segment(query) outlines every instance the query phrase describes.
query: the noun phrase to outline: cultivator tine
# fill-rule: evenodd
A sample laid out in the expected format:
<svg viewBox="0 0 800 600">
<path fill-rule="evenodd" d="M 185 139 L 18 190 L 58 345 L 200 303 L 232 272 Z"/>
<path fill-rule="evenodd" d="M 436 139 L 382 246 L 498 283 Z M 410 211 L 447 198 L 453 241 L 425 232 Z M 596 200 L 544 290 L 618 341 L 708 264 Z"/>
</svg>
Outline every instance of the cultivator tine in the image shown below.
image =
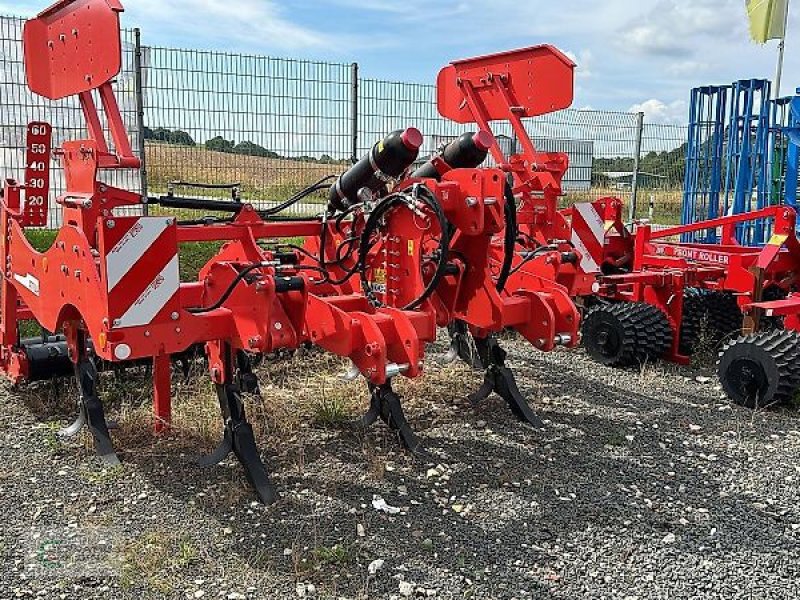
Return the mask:
<svg viewBox="0 0 800 600">
<path fill-rule="evenodd" d="M 261 398 L 261 393 L 257 376 L 253 371 L 253 364 L 251 358 L 245 352 L 239 351 L 236 356 L 237 366 L 237 373 L 239 389 L 244 392 Z"/>
<path fill-rule="evenodd" d="M 79 412 L 75 421 L 70 425 L 58 431 L 58 436 L 65 438 L 71 438 L 77 436 L 86 424 L 86 414 L 81 402 L 79 400 Z"/>
<path fill-rule="evenodd" d="M 361 423 L 363 427 L 368 427 L 374 424 L 381 416 L 381 407 L 380 402 L 375 400 L 374 393 L 371 397 L 370 409 L 365 413 L 361 419 Z"/>
<path fill-rule="evenodd" d="M 483 370 L 485 367 L 477 351 L 475 343 L 466 323 L 462 321 L 455 321 L 447 328 L 451 339 L 450 348 L 444 360 L 446 364 L 453 362 L 456 357 L 460 358 L 463 362 L 475 369 Z"/>
<path fill-rule="evenodd" d="M 536 428 L 543 428 L 544 424 L 540 418 L 533 412 L 526 400 L 519 390 L 512 371 L 508 367 L 502 366 L 494 366 L 494 391 L 507 402 L 514 415 L 521 421 L 526 422 Z"/>
<path fill-rule="evenodd" d="M 369 410 L 362 418 L 362 423 L 366 426 L 373 424 L 379 417 L 391 429 L 396 432 L 402 443 L 414 455 L 425 455 L 426 451 L 420 439 L 412 430 L 406 418 L 403 410 L 400 396 L 394 392 L 391 386 L 391 381 L 381 385 L 370 385 L 371 397 L 371 405 Z"/>
<path fill-rule="evenodd" d="M 102 403 L 96 393 L 97 370 L 94 362 L 89 357 L 85 357 L 74 366 L 80 390 L 80 397 L 78 403 L 78 416 L 72 424 L 58 432 L 61 437 L 75 437 L 86 425 L 93 438 L 96 453 L 110 466 L 121 464 L 114 450 L 109 431 L 109 425 L 106 419 Z"/>
<path fill-rule="evenodd" d="M 233 451 L 233 440 L 226 426 L 223 436 L 223 440 L 221 442 L 211 454 L 200 456 L 198 459 L 199 466 L 206 468 L 218 465 Z"/>
<path fill-rule="evenodd" d="M 116 454 L 112 444 L 102 404 L 97 395 L 82 399 L 86 415 L 88 428 L 94 439 L 94 443 L 96 452 L 109 466 L 115 466 L 121 464 Z"/>
<path fill-rule="evenodd" d="M 268 505 L 276 501 L 276 493 L 270 481 L 256 444 L 251 424 L 247 421 L 240 391 L 236 385 L 228 384 L 217 384 L 217 390 L 220 406 L 225 423 L 225 429 L 222 441 L 212 454 L 200 458 L 198 462 L 203 468 L 218 464 L 232 452 L 236 456 L 243 468 L 247 478 L 261 501 Z"/>
<path fill-rule="evenodd" d="M 505 365 L 506 353 L 492 335 L 488 337 L 474 340 L 481 360 L 487 364 L 483 383 L 477 392 L 469 396 L 470 403 L 477 404 L 486 399 L 494 392 L 507 402 L 512 412 L 519 420 L 527 423 L 536 428 L 543 428 L 545 423 L 534 413 L 519 390 L 512 370 Z"/>
</svg>

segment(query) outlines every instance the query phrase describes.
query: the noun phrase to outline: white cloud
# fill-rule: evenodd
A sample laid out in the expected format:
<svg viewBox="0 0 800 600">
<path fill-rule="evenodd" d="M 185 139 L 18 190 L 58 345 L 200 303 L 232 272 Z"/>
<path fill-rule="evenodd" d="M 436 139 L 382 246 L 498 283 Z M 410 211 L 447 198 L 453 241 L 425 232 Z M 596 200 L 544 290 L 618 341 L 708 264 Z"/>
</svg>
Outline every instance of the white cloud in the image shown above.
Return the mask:
<svg viewBox="0 0 800 600">
<path fill-rule="evenodd" d="M 731 0 L 661 0 L 647 12 L 631 20 L 621 31 L 617 42 L 619 46 L 631 52 L 658 56 L 679 57 L 691 56 L 696 52 L 698 38 L 713 36 L 717 39 L 729 37 L 744 29 L 744 3 Z"/>
<path fill-rule="evenodd" d="M 577 79 L 586 79 L 592 76 L 592 70 L 593 54 L 591 50 L 587 49 L 583 49 L 577 54 L 571 51 L 566 51 L 565 54 L 577 65 L 575 72 Z"/>
<path fill-rule="evenodd" d="M 666 72 L 675 77 L 695 76 L 699 74 L 708 72 L 712 66 L 707 62 L 700 60 L 687 59 L 682 61 L 672 62 L 666 67 Z"/>
<path fill-rule="evenodd" d="M 635 104 L 629 108 L 629 112 L 644 112 L 647 123 L 670 124 L 685 124 L 687 121 L 688 108 L 687 103 L 683 100 L 676 100 L 670 103 L 666 103 L 658 99 L 652 98 L 641 103 Z"/>
<path fill-rule="evenodd" d="M 218 44 L 232 41 L 262 44 L 266 47 L 284 50 L 295 50 L 309 48 L 326 48 L 336 41 L 328 34 L 298 25 L 285 16 L 279 4 L 271 0 L 237 0 L 233 3 L 227 0 L 174 0 L 167 2 L 160 0 L 137 0 L 127 4 L 128 18 L 142 27 L 163 29 L 166 23 L 172 27 L 179 26 L 182 32 L 191 32 L 208 45 L 209 41 Z"/>
</svg>

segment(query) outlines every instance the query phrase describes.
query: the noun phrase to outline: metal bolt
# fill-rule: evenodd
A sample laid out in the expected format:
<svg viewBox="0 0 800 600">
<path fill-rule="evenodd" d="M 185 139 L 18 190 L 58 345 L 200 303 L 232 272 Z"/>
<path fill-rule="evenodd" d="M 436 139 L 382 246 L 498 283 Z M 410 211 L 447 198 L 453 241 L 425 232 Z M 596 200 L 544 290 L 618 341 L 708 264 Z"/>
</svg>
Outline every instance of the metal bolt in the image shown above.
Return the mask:
<svg viewBox="0 0 800 600">
<path fill-rule="evenodd" d="M 281 330 L 282 328 L 282 324 L 281 322 L 277 322 L 274 324 L 274 328 L 277 330 Z"/>
<path fill-rule="evenodd" d="M 179 313 L 177 312 L 172 312 L 170 316 L 173 321 L 177 321 L 179 318 Z"/>
<path fill-rule="evenodd" d="M 466 200 L 466 205 L 469 207 L 473 207 L 477 205 L 478 204 L 478 200 L 474 197 L 467 197 Z"/>
<path fill-rule="evenodd" d="M 76 278 L 76 279 L 80 279 L 81 275 L 81 270 L 76 270 L 75 272 L 74 270 L 74 274 Z"/>
<path fill-rule="evenodd" d="M 176 327 L 175 329 L 176 333 L 180 334 L 182 330 L 181 329 L 180 327 Z"/>
<path fill-rule="evenodd" d="M 149 338 L 151 336 L 151 332 L 148 330 L 147 329 L 144 333 L 144 336 Z"/>
<path fill-rule="evenodd" d="M 106 185 L 101 184 L 99 188 L 100 192 L 105 193 L 107 190 L 108 189 Z"/>
<path fill-rule="evenodd" d="M 114 319 L 113 322 L 113 327 L 119 327 L 121 324 L 121 320 L 119 319 Z"/>
<path fill-rule="evenodd" d="M 112 229 L 114 228 L 116 224 L 114 220 L 113 219 L 109 219 L 106 224 L 108 229 Z"/>
</svg>

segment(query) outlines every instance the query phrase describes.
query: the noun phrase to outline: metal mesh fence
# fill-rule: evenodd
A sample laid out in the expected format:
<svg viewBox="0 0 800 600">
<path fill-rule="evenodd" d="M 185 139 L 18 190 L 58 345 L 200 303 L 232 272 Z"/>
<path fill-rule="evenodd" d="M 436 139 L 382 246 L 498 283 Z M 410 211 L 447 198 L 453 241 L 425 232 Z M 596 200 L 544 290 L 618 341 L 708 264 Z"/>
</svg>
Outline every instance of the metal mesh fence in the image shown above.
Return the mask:
<svg viewBox="0 0 800 600">
<path fill-rule="evenodd" d="M 123 30 L 123 68 L 116 85 L 121 111 L 135 148 L 144 158 L 146 176 L 130 171 L 105 172 L 109 184 L 156 196 L 172 189 L 183 195 L 223 196 L 230 191 L 181 188 L 173 183 L 187 181 L 209 184 L 239 183 L 243 197 L 261 207 L 268 206 L 327 176 L 337 175 L 390 131 L 414 125 L 426 135 L 421 160 L 471 127 L 444 120 L 437 112 L 435 86 L 358 78 L 356 65 L 306 61 L 217 52 L 138 46 L 135 31 Z M 571 165 L 564 182 L 564 205 L 611 195 L 630 201 L 634 187 L 638 187 L 637 217 L 672 223 L 680 219 L 686 127 L 643 124 L 638 114 L 583 110 L 566 110 L 526 120 L 525 126 L 538 150 L 568 153 Z M 43 119 L 55 125 L 54 145 L 86 136 L 83 115 L 75 98 L 52 103 L 30 93 L 25 83 L 21 43 L 22 19 L 0 17 L 0 164 L 4 176 L 23 177 L 25 127 L 30 120 Z M 493 123 L 495 135 L 507 156 L 519 148 L 508 123 Z M 60 212 L 52 200 L 64 190 L 59 162 L 54 160 L 50 226 L 57 226 Z M 323 196 L 309 198 L 293 208 L 296 214 L 320 211 Z M 144 117 L 141 128 L 136 120 L 140 101 Z M 141 70 L 136 78 L 137 48 Z"/>
<path fill-rule="evenodd" d="M 647 218 L 656 223 L 676 224 L 680 222 L 686 161 L 686 151 L 688 128 L 684 126 L 652 124 L 645 124 L 643 128 L 641 153 L 638 174 L 638 198 L 636 218 Z"/>
<path fill-rule="evenodd" d="M 537 150 L 549 152 L 566 152 L 570 157 L 570 167 L 564 179 L 565 204 L 596 199 L 603 196 L 616 195 L 629 199 L 631 194 L 631 182 L 635 161 L 638 118 L 636 114 L 601 111 L 565 110 L 526 120 L 525 127 Z M 466 131 L 474 130 L 476 126 L 460 125 L 440 117 L 437 111 L 435 86 L 368 79 L 359 81 L 359 153 L 365 153 L 373 143 L 391 131 L 414 125 L 424 133 L 426 139 L 420 156 L 426 157 L 443 145 Z M 519 150 L 510 125 L 504 122 L 491 124 L 502 150 L 507 155 Z"/>
<path fill-rule="evenodd" d="M 40 120 L 53 124 L 53 148 L 59 147 L 63 141 L 71 139 L 84 139 L 87 135 L 83 114 L 76 97 L 52 101 L 31 93 L 27 87 L 23 60 L 22 32 L 24 20 L 12 17 L 0 17 L 0 170 L 3 178 L 23 179 L 25 168 L 25 145 L 26 129 L 29 122 Z M 116 90 L 121 113 L 135 149 L 139 142 L 136 114 L 136 97 L 134 59 L 135 36 L 133 30 L 122 30 L 123 49 L 122 70 L 117 79 Z M 54 158 L 51 165 L 51 192 L 49 214 L 49 226 L 56 227 L 60 220 L 60 208 L 54 202 L 55 197 L 64 192 L 64 179 L 60 161 Z M 137 192 L 141 191 L 141 179 L 134 171 L 103 171 L 103 180 L 110 184 Z"/>
<path fill-rule="evenodd" d="M 240 183 L 243 196 L 261 207 L 285 198 L 326 176 L 339 174 L 348 166 L 351 153 L 351 103 L 352 69 L 350 65 L 280 59 L 257 56 L 163 48 L 143 48 L 142 58 L 147 180 L 149 192 L 157 194 L 168 190 L 173 181 L 188 181 L 209 184 Z M 195 191 L 191 194 L 216 195 L 227 193 L 219 190 Z"/>
</svg>

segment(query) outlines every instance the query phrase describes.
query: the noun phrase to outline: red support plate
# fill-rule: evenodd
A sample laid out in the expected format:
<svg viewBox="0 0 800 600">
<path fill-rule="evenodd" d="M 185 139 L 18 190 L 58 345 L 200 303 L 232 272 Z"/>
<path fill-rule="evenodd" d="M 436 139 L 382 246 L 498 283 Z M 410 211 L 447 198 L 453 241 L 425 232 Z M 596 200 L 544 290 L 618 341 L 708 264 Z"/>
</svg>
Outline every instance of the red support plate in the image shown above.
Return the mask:
<svg viewBox="0 0 800 600">
<path fill-rule="evenodd" d="M 552 45 L 541 45 L 527 48 L 456 61 L 440 71 L 437 82 L 438 109 L 442 116 L 459 123 L 470 123 L 475 121 L 465 101 L 464 93 L 459 85 L 459 80 L 469 80 L 486 109 L 489 120 L 508 119 L 508 105 L 497 86 L 492 83 L 487 76 L 507 76 L 506 85 L 519 110 L 519 117 L 532 117 L 567 108 L 573 103 L 575 63 Z"/>
<path fill-rule="evenodd" d="M 50 99 L 60 99 L 95 89 L 116 77 L 121 68 L 121 48 L 119 14 L 124 9 L 118 0 L 61 0 L 32 19 L 26 22 L 23 34 L 26 74 L 29 87 L 33 92 Z"/>
</svg>

